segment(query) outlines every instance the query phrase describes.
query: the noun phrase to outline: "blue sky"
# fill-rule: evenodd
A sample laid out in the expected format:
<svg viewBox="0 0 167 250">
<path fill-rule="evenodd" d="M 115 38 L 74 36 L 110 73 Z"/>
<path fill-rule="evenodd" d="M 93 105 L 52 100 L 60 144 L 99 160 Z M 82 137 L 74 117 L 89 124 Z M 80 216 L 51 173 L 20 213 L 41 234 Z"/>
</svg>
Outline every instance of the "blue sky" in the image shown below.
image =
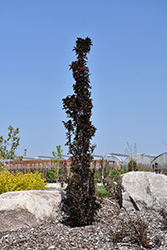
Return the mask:
<svg viewBox="0 0 167 250">
<path fill-rule="evenodd" d="M 66 141 L 65 128 L 61 122 L 67 118 L 62 106 L 62 98 L 73 93 L 72 87 L 74 80 L 68 65 L 77 58 L 72 50 L 77 37 L 90 37 L 94 43 L 88 58 L 88 64 L 91 74 L 90 78 L 92 89 L 93 109 L 92 122 L 98 128 L 92 142 L 97 144 L 94 154 L 102 155 L 107 152 L 124 153 L 128 141 L 130 145 L 137 144 L 137 153 L 149 153 L 157 155 L 167 150 L 163 142 L 167 142 L 167 56 L 167 0 L 87 0 L 83 1 L 77 0 L 29 0 L 25 1 L 19 0 L 0 0 L 0 103 L 1 109 L 0 134 L 7 138 L 8 126 L 19 127 L 21 140 L 17 153 L 22 155 L 25 147 L 27 151 L 27 156 L 33 157 L 41 155 L 51 156 L 57 145 L 61 145 L 65 155 L 69 149 L 64 145 Z"/>
</svg>

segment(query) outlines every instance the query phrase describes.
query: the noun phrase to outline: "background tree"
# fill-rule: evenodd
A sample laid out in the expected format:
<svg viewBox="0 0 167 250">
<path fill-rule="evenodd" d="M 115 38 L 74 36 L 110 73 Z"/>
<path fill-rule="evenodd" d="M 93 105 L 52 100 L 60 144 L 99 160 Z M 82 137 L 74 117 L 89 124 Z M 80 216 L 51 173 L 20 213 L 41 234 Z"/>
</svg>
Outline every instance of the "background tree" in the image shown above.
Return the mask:
<svg viewBox="0 0 167 250">
<path fill-rule="evenodd" d="M 11 159 L 12 160 L 22 160 L 23 157 L 24 156 L 26 155 L 26 150 L 25 148 L 23 156 L 19 156 L 16 156 L 15 152 L 18 146 L 19 146 L 20 139 L 21 138 L 17 136 L 19 133 L 19 128 L 14 129 L 11 125 L 8 127 L 9 133 L 8 132 L 8 137 L 5 141 L 3 137 L 4 136 L 0 136 L 0 169 L 2 169 L 3 165 L 3 160 Z"/>
<path fill-rule="evenodd" d="M 63 122 L 66 129 L 67 142 L 66 144 L 69 148 L 69 154 L 72 154 L 71 161 L 72 161 L 71 170 L 72 176 L 68 181 L 68 185 L 66 189 L 66 197 L 63 202 L 63 209 L 66 213 L 70 222 L 74 226 L 80 226 L 90 224 L 92 223 L 95 214 L 100 205 L 96 199 L 94 180 L 94 170 L 90 170 L 90 164 L 92 160 L 92 154 L 96 145 L 91 145 L 90 140 L 95 134 L 96 128 L 92 124 L 90 119 L 92 114 L 92 108 L 93 108 L 90 89 L 91 89 L 89 77 L 89 68 L 86 66 L 87 60 L 86 54 L 90 52 L 90 48 L 92 45 L 92 40 L 88 37 L 85 39 L 77 38 L 76 45 L 73 50 L 76 52 L 77 60 L 70 65 L 70 70 L 72 70 L 75 81 L 73 85 L 74 94 L 63 99 L 63 108 L 66 112 L 67 116 L 70 119 L 66 122 Z"/>
</svg>

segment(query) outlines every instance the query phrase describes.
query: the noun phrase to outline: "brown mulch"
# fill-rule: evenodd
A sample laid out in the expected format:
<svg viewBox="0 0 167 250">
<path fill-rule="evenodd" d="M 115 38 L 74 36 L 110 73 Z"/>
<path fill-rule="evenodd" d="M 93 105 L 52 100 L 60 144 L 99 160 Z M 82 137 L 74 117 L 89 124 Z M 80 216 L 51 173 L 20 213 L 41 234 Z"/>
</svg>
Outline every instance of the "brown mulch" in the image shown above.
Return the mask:
<svg viewBox="0 0 167 250">
<path fill-rule="evenodd" d="M 102 199 L 102 207 L 99 211 L 92 225 L 81 227 L 77 227 L 71 228 L 63 223 L 63 218 L 64 214 L 60 211 L 56 220 L 47 221 L 37 225 L 31 225 L 34 219 L 30 217 L 30 222 L 24 222 L 24 214 L 20 217 L 19 217 L 20 223 L 23 222 L 22 227 L 26 223 L 27 228 L 21 228 L 16 230 L 4 231 L 0 233 L 0 250 L 34 250 L 36 249 L 41 250 L 47 250 L 51 249 L 56 250 L 71 250 L 75 249 L 90 250 L 100 250 L 107 249 L 105 250 L 116 249 L 122 250 L 147 249 L 137 242 L 133 240 L 131 229 L 126 228 L 127 234 L 122 238 L 120 242 L 115 240 L 115 236 L 122 230 L 121 222 L 123 226 L 128 223 L 129 219 L 126 212 L 123 208 L 120 209 L 116 201 L 104 198 Z M 143 211 L 132 211 L 128 214 L 132 220 L 136 221 L 137 218 L 140 218 L 147 223 L 148 227 L 146 236 L 150 246 L 154 250 L 163 250 L 167 249 L 167 233 L 163 226 L 163 218 L 158 212 L 147 210 Z M 9 216 L 9 220 L 12 224 L 12 218 L 19 216 L 19 214 Z"/>
</svg>

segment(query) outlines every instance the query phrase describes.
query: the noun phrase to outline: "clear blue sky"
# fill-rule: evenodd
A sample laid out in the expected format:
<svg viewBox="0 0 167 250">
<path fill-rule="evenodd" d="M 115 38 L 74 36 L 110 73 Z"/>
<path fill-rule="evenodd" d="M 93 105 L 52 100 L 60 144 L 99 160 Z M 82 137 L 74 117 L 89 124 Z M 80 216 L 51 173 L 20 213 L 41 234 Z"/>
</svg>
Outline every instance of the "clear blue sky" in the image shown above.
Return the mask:
<svg viewBox="0 0 167 250">
<path fill-rule="evenodd" d="M 40 155 L 51 156 L 57 145 L 61 145 L 65 155 L 69 149 L 64 145 L 66 141 L 65 128 L 61 122 L 67 118 L 62 106 L 62 98 L 73 93 L 72 87 L 74 80 L 68 65 L 77 58 L 72 50 L 77 37 L 90 37 L 94 43 L 88 58 L 88 64 L 91 74 L 90 78 L 92 87 L 93 109 L 92 123 L 98 128 L 92 143 L 98 144 L 93 154 L 103 155 L 104 152 L 124 153 L 127 146 L 127 141 L 132 145 L 137 144 L 137 153 L 149 153 L 157 155 L 167 150 L 163 142 L 167 142 L 167 14 L 167 0 L 87 0 L 83 1 L 77 0 L 0 0 L 0 104 L 1 108 L 0 117 L 0 134 L 7 138 L 8 126 L 19 127 L 21 140 L 16 154 L 23 154 L 23 149 L 27 148 L 27 156 L 34 157 Z"/>
</svg>

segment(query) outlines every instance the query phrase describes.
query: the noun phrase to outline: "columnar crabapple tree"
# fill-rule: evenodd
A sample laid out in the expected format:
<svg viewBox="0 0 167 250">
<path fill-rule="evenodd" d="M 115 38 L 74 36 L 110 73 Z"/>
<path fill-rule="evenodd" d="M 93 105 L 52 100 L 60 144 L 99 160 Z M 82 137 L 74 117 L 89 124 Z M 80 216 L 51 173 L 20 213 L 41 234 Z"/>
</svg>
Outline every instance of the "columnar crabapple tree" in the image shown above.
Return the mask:
<svg viewBox="0 0 167 250">
<path fill-rule="evenodd" d="M 70 69 L 73 73 L 74 82 L 73 87 L 74 94 L 70 95 L 63 99 L 63 108 L 66 112 L 69 121 L 63 122 L 67 132 L 66 134 L 67 138 L 67 145 L 69 149 L 69 154 L 72 154 L 71 159 L 72 163 L 71 168 L 71 178 L 69 178 L 66 190 L 66 197 L 63 202 L 63 209 L 66 213 L 70 222 L 74 226 L 79 226 L 91 224 L 97 211 L 100 207 L 99 203 L 96 199 L 94 181 L 94 170 L 90 169 L 90 164 L 93 158 L 92 154 L 96 145 L 91 145 L 90 139 L 95 135 L 96 128 L 92 124 L 90 119 L 92 114 L 92 108 L 93 108 L 90 89 L 91 89 L 89 77 L 89 70 L 87 66 L 87 55 L 90 51 L 90 47 L 93 45 L 91 40 L 88 36 L 87 39 L 77 38 L 73 51 L 76 51 L 77 61 L 71 62 Z"/>
</svg>

